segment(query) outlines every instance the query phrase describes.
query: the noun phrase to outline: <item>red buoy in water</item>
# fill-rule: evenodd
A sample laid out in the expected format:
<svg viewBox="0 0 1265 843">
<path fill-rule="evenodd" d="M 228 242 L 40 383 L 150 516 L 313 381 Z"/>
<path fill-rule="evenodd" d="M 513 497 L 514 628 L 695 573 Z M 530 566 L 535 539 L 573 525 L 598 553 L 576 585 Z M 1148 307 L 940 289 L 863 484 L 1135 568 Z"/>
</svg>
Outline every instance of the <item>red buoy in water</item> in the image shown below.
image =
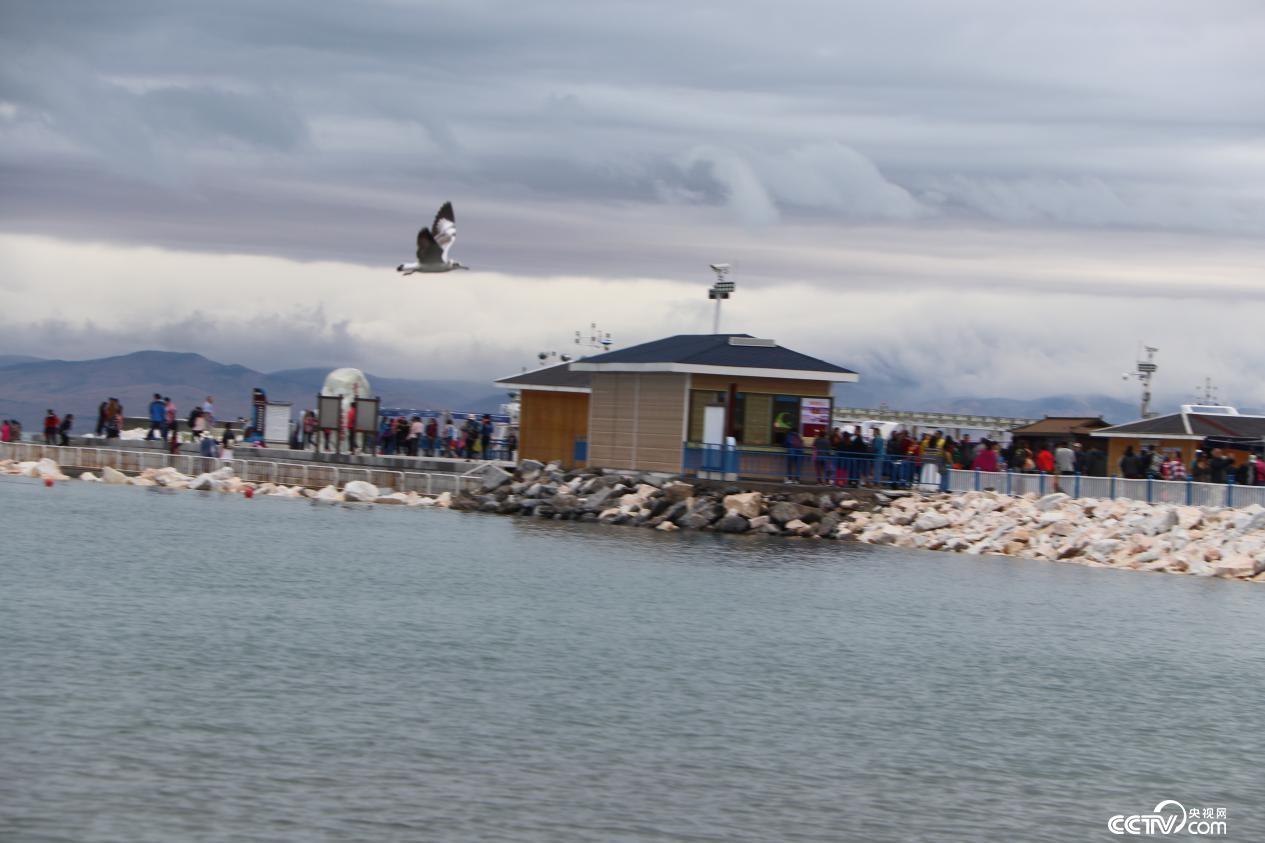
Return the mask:
<svg viewBox="0 0 1265 843">
<path fill-rule="evenodd" d="M 44 487 L 52 487 L 54 484 L 54 480 L 51 478 L 44 478 Z"/>
<path fill-rule="evenodd" d="M 244 490 L 244 496 L 248 499 L 253 498 L 254 492 L 253 487 L 246 487 Z"/>
</svg>

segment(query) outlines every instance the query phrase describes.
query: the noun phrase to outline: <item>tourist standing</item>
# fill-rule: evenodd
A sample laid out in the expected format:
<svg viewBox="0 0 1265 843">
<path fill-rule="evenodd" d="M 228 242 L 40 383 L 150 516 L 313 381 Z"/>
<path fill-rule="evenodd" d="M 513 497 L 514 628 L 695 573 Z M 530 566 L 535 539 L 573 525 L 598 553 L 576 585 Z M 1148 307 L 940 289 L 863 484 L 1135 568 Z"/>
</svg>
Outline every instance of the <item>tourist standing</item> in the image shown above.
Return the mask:
<svg viewBox="0 0 1265 843">
<path fill-rule="evenodd" d="M 1128 445 L 1119 462 L 1119 469 L 1122 476 L 1127 479 L 1137 479 L 1139 475 L 1139 462 L 1132 445 Z"/>
<path fill-rule="evenodd" d="M 0 425 L 0 442 L 4 442 L 6 443 L 12 441 L 12 430 L 9 419 L 5 419 Z"/>
<path fill-rule="evenodd" d="M 972 470 L 984 472 L 997 472 L 999 468 L 999 456 L 995 443 L 986 439 L 981 442 L 982 447 L 977 449 L 971 465 Z"/>
<path fill-rule="evenodd" d="M 1211 453 L 1211 458 L 1209 462 L 1210 483 L 1227 483 L 1227 472 L 1234 467 L 1234 459 L 1224 455 L 1223 451 L 1218 448 L 1214 448 Z"/>
<path fill-rule="evenodd" d="M 59 443 L 63 447 L 69 445 L 69 434 L 73 426 L 74 414 L 67 414 L 61 421 L 58 427 Z"/>
<path fill-rule="evenodd" d="M 408 441 L 408 452 L 411 457 L 418 457 L 425 434 L 425 425 L 419 416 L 412 416 L 409 428 Z"/>
<path fill-rule="evenodd" d="M 152 441 L 155 437 L 155 432 L 159 432 L 159 438 L 166 439 L 166 406 L 160 394 L 155 393 L 149 405 L 149 414 L 150 426 L 144 441 Z"/>
<path fill-rule="evenodd" d="M 1040 449 L 1037 453 L 1034 459 L 1037 470 L 1042 473 L 1049 474 L 1054 472 L 1055 466 L 1053 453 L 1049 449 L 1047 444 L 1043 443 Z"/>
<path fill-rule="evenodd" d="M 164 439 L 169 435 L 174 439 L 177 435 L 178 426 L 177 409 L 175 402 L 168 396 L 163 397 L 164 409 L 164 427 L 163 431 Z"/>
<path fill-rule="evenodd" d="M 424 452 L 426 456 L 430 457 L 435 455 L 435 450 L 438 444 L 439 432 L 439 426 L 437 417 L 432 416 L 426 422 L 425 427 Z"/>
<path fill-rule="evenodd" d="M 785 444 L 787 451 L 787 483 L 799 483 L 801 479 L 801 462 L 804 445 L 804 441 L 797 428 L 791 428 L 785 435 Z"/>
<path fill-rule="evenodd" d="M 114 439 L 119 437 L 122 425 L 121 412 L 121 405 L 115 398 L 111 397 L 107 402 L 105 411 L 104 428 L 104 434 L 107 439 Z"/>
<path fill-rule="evenodd" d="M 56 415 L 52 409 L 48 409 L 44 421 L 44 438 L 45 444 L 51 446 L 56 444 L 56 436 L 60 420 Z"/>
<path fill-rule="evenodd" d="M 108 402 L 103 401 L 99 406 L 97 424 L 95 430 L 96 437 L 104 436 L 106 426 Z"/>
<path fill-rule="evenodd" d="M 833 476 L 830 465 L 833 454 L 831 446 L 831 438 L 823 433 L 815 437 L 812 444 L 813 458 L 816 480 L 819 485 L 829 485 Z"/>
<path fill-rule="evenodd" d="M 1170 454 L 1169 458 L 1162 464 L 1162 475 L 1163 479 L 1173 481 L 1183 480 L 1187 478 L 1187 472 L 1179 451 L 1174 450 Z"/>
<path fill-rule="evenodd" d="M 494 426 L 490 414 L 484 413 L 479 429 L 482 454 L 483 459 L 492 459 L 492 449 L 491 444 L 494 431 Z"/>
<path fill-rule="evenodd" d="M 346 415 L 346 421 L 348 448 L 348 454 L 356 454 L 356 409 L 354 403 L 348 407 Z"/>
<path fill-rule="evenodd" d="M 314 436 L 316 431 L 317 423 L 315 412 L 309 409 L 305 413 L 302 422 L 302 430 L 303 434 L 302 445 L 302 449 L 306 449 L 314 446 Z"/>
<path fill-rule="evenodd" d="M 1060 478 L 1076 474 L 1076 454 L 1064 441 L 1057 444 L 1054 456 L 1055 482 L 1054 487 L 1055 491 L 1064 491 L 1061 487 Z"/>
<path fill-rule="evenodd" d="M 204 411 L 200 408 L 195 408 L 192 412 L 189 421 L 192 436 L 196 440 L 200 438 L 205 434 L 209 432 L 208 417 Z"/>
<path fill-rule="evenodd" d="M 206 428 L 209 432 L 214 424 L 214 410 L 213 397 L 208 394 L 201 408 L 206 418 Z"/>
</svg>

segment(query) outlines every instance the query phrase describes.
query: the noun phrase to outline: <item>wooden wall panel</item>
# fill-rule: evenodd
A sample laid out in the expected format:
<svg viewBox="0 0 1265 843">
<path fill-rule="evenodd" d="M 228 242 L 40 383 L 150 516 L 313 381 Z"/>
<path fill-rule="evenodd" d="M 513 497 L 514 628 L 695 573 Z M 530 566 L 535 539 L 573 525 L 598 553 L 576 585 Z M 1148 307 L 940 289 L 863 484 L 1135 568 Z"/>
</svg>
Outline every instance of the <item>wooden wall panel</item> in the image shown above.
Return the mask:
<svg viewBox="0 0 1265 843">
<path fill-rule="evenodd" d="M 594 466 L 648 470 L 679 471 L 681 467 L 686 376 L 678 374 L 595 373 L 591 381 L 592 397 L 589 436 L 589 463 Z"/>
<path fill-rule="evenodd" d="M 691 389 L 727 391 L 730 383 L 738 383 L 738 392 L 751 392 L 800 396 L 827 397 L 831 395 L 832 382 L 823 381 L 719 376 L 694 374 L 692 378 Z"/>
<path fill-rule="evenodd" d="M 565 467 L 573 467 L 574 444 L 576 439 L 588 436 L 588 426 L 590 395 L 582 393 L 558 392 L 525 389 L 520 392 L 520 458 L 538 460 L 546 463 L 557 460 Z"/>
</svg>

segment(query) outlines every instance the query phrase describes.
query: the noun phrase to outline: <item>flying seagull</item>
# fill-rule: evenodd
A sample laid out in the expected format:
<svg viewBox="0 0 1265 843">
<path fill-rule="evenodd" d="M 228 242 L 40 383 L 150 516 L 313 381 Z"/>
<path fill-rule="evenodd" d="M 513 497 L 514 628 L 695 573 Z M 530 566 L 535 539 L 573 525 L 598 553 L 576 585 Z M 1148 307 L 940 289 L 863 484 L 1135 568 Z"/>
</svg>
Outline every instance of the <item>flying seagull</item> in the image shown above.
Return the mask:
<svg viewBox="0 0 1265 843">
<path fill-rule="evenodd" d="M 455 240 L 456 232 L 454 211 L 451 202 L 445 202 L 438 212 L 430 229 L 423 227 L 417 234 L 417 262 L 402 264 L 397 267 L 397 271 L 407 275 L 417 272 L 444 272 L 456 269 L 468 269 L 470 268 L 448 258 L 448 253 Z"/>
</svg>

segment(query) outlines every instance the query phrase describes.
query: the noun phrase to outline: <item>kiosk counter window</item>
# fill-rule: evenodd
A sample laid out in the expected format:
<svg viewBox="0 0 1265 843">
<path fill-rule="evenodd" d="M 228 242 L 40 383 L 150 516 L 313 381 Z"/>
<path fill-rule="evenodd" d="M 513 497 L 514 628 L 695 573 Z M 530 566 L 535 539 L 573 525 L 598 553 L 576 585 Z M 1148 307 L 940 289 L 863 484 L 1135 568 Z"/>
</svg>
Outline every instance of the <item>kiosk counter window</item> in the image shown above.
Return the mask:
<svg viewBox="0 0 1265 843">
<path fill-rule="evenodd" d="M 734 436 L 739 445 L 754 447 L 783 447 L 787 433 L 801 424 L 801 398 L 797 396 L 774 395 L 762 393 L 737 392 L 735 398 L 732 422 Z M 714 390 L 690 390 L 688 429 L 688 442 L 702 442 L 704 411 L 707 406 L 724 406 L 727 402 L 727 392 Z"/>
</svg>

